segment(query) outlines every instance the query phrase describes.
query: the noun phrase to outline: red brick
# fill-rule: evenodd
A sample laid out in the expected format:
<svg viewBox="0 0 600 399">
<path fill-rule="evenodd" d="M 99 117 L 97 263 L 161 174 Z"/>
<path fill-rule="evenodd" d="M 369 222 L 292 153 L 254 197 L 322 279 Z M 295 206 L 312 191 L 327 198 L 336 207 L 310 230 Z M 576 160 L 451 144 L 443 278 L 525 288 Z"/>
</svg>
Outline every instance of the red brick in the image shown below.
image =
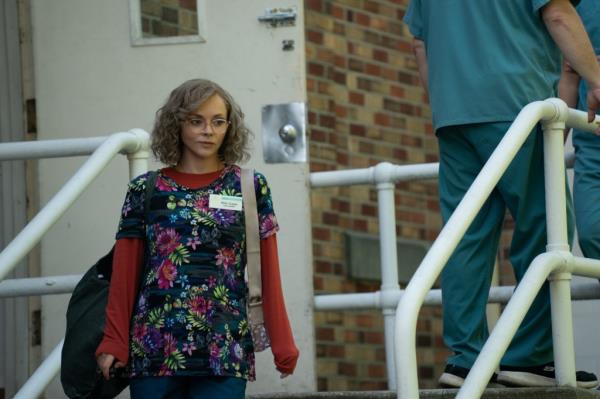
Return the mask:
<svg viewBox="0 0 600 399">
<path fill-rule="evenodd" d="M 334 111 L 336 115 L 336 117 L 342 119 L 346 117 L 348 113 L 348 109 L 345 107 L 341 105 L 337 104 L 335 104 Z"/>
<path fill-rule="evenodd" d="M 320 273 L 324 273 L 328 274 L 332 273 L 333 269 L 333 265 L 329 262 L 321 260 L 316 260 L 315 263 L 315 272 Z"/>
<path fill-rule="evenodd" d="M 348 95 L 348 101 L 352 104 L 360 105 L 364 105 L 364 94 L 356 92 L 349 92 Z"/>
<path fill-rule="evenodd" d="M 332 4 L 331 3 L 330 14 L 335 18 L 340 19 L 344 19 L 345 13 L 344 14 L 344 10 L 342 7 Z"/>
<path fill-rule="evenodd" d="M 365 72 L 368 74 L 376 76 L 380 76 L 381 74 L 381 67 L 377 65 L 371 63 L 367 63 L 365 68 Z"/>
<path fill-rule="evenodd" d="M 308 72 L 310 75 L 323 76 L 324 76 L 325 69 L 323 65 L 318 63 L 310 62 L 308 65 Z"/>
<path fill-rule="evenodd" d="M 329 229 L 317 227 L 313 227 L 312 231 L 313 239 L 321 240 L 323 241 L 327 241 L 331 239 L 330 231 Z"/>
<path fill-rule="evenodd" d="M 398 161 L 401 161 L 406 160 L 407 156 L 407 154 L 406 150 L 402 149 L 394 149 L 393 153 L 394 155 L 394 159 Z"/>
<path fill-rule="evenodd" d="M 405 95 L 405 91 L 402 87 L 396 86 L 391 86 L 390 89 L 390 94 L 396 97 L 401 97 L 402 99 Z"/>
<path fill-rule="evenodd" d="M 375 14 L 378 14 L 379 12 L 379 5 L 377 2 L 369 0 L 365 0 L 364 3 L 364 8 L 365 10 Z"/>
<path fill-rule="evenodd" d="M 348 330 L 344 332 L 344 341 L 348 343 L 355 343 L 359 342 L 359 333 L 355 331 L 348 331 Z"/>
<path fill-rule="evenodd" d="M 361 327 L 365 327 L 372 328 L 374 324 L 373 321 L 373 316 L 369 315 L 358 315 L 357 314 L 356 319 L 357 326 Z"/>
<path fill-rule="evenodd" d="M 361 205 L 361 214 L 367 216 L 372 216 L 374 217 L 378 215 L 378 211 L 377 207 L 370 205 L 365 204 Z"/>
<path fill-rule="evenodd" d="M 350 126 L 350 134 L 352 135 L 364 137 L 366 134 L 366 128 L 364 125 L 352 124 Z"/>
<path fill-rule="evenodd" d="M 340 198 L 332 198 L 331 203 L 332 210 L 333 209 L 343 213 L 348 213 L 350 210 L 350 204 L 348 201 L 339 199 Z"/>
<path fill-rule="evenodd" d="M 390 118 L 389 116 L 381 113 L 376 113 L 374 117 L 374 122 L 378 125 L 386 126 L 390 126 L 391 123 Z"/>
<path fill-rule="evenodd" d="M 193 11 L 197 11 L 197 1 L 195 0 L 179 0 L 179 5 L 183 8 Z"/>
<path fill-rule="evenodd" d="M 327 345 L 326 348 L 326 353 L 328 357 L 335 358 L 341 358 L 345 357 L 345 350 L 344 346 L 340 345 Z"/>
<path fill-rule="evenodd" d="M 353 225 L 354 230 L 362 231 L 364 232 L 368 230 L 368 224 L 366 220 L 354 220 Z"/>
<path fill-rule="evenodd" d="M 334 341 L 335 337 L 335 332 L 333 328 L 325 327 L 317 327 L 316 330 L 316 337 L 317 341 Z"/>
<path fill-rule="evenodd" d="M 357 369 L 356 364 L 353 363 L 341 362 L 338 365 L 338 372 L 340 375 L 351 376 L 356 376 L 357 372 Z"/>
<path fill-rule="evenodd" d="M 372 378 L 385 378 L 386 374 L 386 370 L 385 365 L 377 364 L 372 364 L 368 366 L 368 376 Z"/>
<path fill-rule="evenodd" d="M 375 344 L 383 344 L 384 342 L 384 336 L 383 332 L 365 332 L 364 335 L 364 340 L 366 343 Z"/>
<path fill-rule="evenodd" d="M 389 58 L 388 52 L 380 49 L 373 49 L 373 58 L 377 61 L 378 61 L 386 63 L 388 62 Z"/>
<path fill-rule="evenodd" d="M 306 38 L 308 42 L 310 42 L 315 43 L 320 45 L 323 44 L 323 33 L 318 31 L 307 29 L 306 32 Z"/>
<path fill-rule="evenodd" d="M 318 11 L 322 11 L 323 9 L 323 1 L 321 0 L 306 0 L 305 4 L 307 8 L 308 9 Z"/>
<path fill-rule="evenodd" d="M 346 153 L 340 153 L 336 154 L 336 159 L 338 163 L 339 164 L 345 166 L 349 165 L 348 164 L 348 154 Z"/>
<path fill-rule="evenodd" d="M 326 142 L 328 134 L 321 130 L 312 128 L 310 132 L 309 136 L 313 142 Z"/>
<path fill-rule="evenodd" d="M 323 221 L 325 224 L 334 225 L 338 225 L 339 221 L 339 217 L 337 214 L 329 212 L 324 212 L 323 215 Z"/>
<path fill-rule="evenodd" d="M 323 127 L 331 128 L 335 128 L 335 120 L 334 116 L 321 114 L 320 116 L 319 114 L 319 125 Z"/>
<path fill-rule="evenodd" d="M 370 25 L 371 17 L 367 14 L 366 14 L 359 12 L 355 12 L 354 15 L 354 22 L 358 23 L 359 25 L 368 26 Z"/>
</svg>

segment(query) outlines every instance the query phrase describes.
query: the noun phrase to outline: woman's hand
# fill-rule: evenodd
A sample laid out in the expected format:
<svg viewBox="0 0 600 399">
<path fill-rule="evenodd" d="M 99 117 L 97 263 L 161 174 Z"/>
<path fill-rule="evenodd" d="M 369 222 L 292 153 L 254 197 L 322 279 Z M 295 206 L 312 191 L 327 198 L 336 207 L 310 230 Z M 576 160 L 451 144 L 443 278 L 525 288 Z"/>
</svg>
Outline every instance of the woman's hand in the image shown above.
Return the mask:
<svg viewBox="0 0 600 399">
<path fill-rule="evenodd" d="M 105 353 L 101 353 L 97 358 L 97 363 L 105 379 L 108 380 L 110 377 L 110 370 L 114 362 L 114 369 L 125 367 L 125 364 L 119 361 L 115 362 L 116 358 L 111 354 Z"/>
</svg>

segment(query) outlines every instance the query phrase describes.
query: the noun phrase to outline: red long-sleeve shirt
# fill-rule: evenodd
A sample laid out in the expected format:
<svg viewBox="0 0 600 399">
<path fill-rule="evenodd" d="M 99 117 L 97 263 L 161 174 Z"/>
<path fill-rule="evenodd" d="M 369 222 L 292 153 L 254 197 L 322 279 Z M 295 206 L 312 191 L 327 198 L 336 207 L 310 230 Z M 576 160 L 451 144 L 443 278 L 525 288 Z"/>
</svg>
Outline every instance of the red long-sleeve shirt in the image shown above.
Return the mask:
<svg viewBox="0 0 600 399">
<path fill-rule="evenodd" d="M 105 353 L 114 355 L 116 359 L 126 364 L 128 360 L 129 350 L 129 331 L 132 314 L 140 283 L 144 248 L 144 239 L 130 238 L 117 239 L 113 260 L 113 269 L 106 312 L 106 321 L 103 339 L 96 351 L 96 356 Z M 294 341 L 286 310 L 281 286 L 276 235 L 272 235 L 260 241 L 262 282 L 263 308 L 265 324 L 271 343 L 271 348 L 277 370 L 283 373 L 292 374 L 295 368 L 299 353 Z M 171 168 L 162 170 L 165 174 L 172 178 L 179 184 L 189 187 L 201 187 L 209 184 L 219 176 L 220 171 L 207 174 L 190 174 L 178 172 Z"/>
</svg>

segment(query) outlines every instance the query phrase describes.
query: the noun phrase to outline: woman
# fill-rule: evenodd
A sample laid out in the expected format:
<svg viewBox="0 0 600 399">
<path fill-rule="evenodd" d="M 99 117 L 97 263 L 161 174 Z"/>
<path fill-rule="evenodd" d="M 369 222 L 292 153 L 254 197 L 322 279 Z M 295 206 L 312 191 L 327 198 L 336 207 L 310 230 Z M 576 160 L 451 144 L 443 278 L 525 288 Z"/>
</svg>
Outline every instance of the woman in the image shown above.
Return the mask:
<svg viewBox="0 0 600 399">
<path fill-rule="evenodd" d="M 246 314 L 247 287 L 244 278 L 245 257 L 244 222 L 241 199 L 240 168 L 234 163 L 246 160 L 249 130 L 245 127 L 241 110 L 229 93 L 213 82 L 199 79 L 188 81 L 177 87 L 157 113 L 151 147 L 156 157 L 170 167 L 159 169 L 146 216 L 144 210 L 147 174 L 136 177 L 129 185 L 118 230 L 104 337 L 96 352 L 98 365 L 107 379 L 110 369 L 128 366 L 131 378 L 130 388 L 132 398 L 244 398 L 246 381 L 255 379 L 254 352 Z M 299 353 L 294 343 L 282 295 L 278 264 L 276 234 L 278 228 L 267 183 L 263 175 L 255 172 L 254 179 L 259 220 L 264 318 L 277 368 L 283 378 L 293 373 Z"/>
</svg>

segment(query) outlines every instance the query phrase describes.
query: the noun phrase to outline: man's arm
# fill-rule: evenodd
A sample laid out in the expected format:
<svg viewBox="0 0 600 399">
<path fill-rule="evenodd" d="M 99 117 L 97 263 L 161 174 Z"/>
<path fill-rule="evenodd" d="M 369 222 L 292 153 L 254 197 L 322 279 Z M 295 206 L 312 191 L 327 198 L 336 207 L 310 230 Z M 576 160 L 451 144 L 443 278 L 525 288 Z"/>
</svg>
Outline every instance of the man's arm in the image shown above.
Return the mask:
<svg viewBox="0 0 600 399">
<path fill-rule="evenodd" d="M 576 108 L 578 104 L 579 90 L 579 86 L 581 79 L 580 75 L 574 70 L 566 60 L 563 60 L 563 62 L 560 80 L 558 86 L 558 93 L 560 98 L 571 108 Z"/>
<path fill-rule="evenodd" d="M 420 78 L 424 88 L 428 93 L 428 65 L 427 61 L 425 45 L 423 41 L 419 39 L 414 38 L 412 44 L 412 48 L 415 55 L 419 73 Z"/>
<path fill-rule="evenodd" d="M 561 75 L 558 86 L 558 96 L 571 108 L 576 108 L 578 104 L 579 92 L 579 85 L 581 80 L 580 76 L 570 65 L 566 60 L 563 60 Z M 564 135 L 564 139 L 566 140 L 570 131 L 570 128 L 565 128 Z"/>
<path fill-rule="evenodd" d="M 572 67 L 588 83 L 588 94 L 587 98 L 588 108 L 588 120 L 590 123 L 594 119 L 596 110 L 600 109 L 600 67 L 597 62 L 590 40 L 576 11 L 569 0 L 551 0 L 541 11 L 543 20 L 549 32 L 567 60 Z M 600 126 L 597 132 L 600 135 Z"/>
</svg>

